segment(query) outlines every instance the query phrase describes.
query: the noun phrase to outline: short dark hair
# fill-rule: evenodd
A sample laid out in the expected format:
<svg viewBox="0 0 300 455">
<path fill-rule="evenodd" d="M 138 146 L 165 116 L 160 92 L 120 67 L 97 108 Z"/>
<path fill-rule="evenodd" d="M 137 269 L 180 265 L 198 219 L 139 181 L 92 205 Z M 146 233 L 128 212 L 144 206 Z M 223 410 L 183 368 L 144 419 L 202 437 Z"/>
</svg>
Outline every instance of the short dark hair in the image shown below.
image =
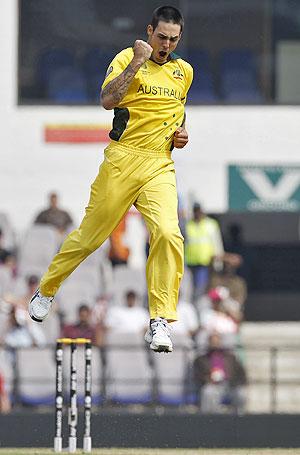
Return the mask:
<svg viewBox="0 0 300 455">
<path fill-rule="evenodd" d="M 39 279 L 37 275 L 28 275 L 26 278 L 27 284 L 30 286 L 37 285 L 39 283 Z"/>
<path fill-rule="evenodd" d="M 172 6 L 162 6 L 155 9 L 152 16 L 151 24 L 154 31 L 157 26 L 159 22 L 159 21 L 168 22 L 169 22 L 180 25 L 180 30 L 182 33 L 184 25 L 184 20 L 182 15 L 180 11 L 176 8 Z"/>
<path fill-rule="evenodd" d="M 89 313 L 90 309 L 90 306 L 88 304 L 84 303 L 83 303 L 79 305 L 78 308 L 78 313 L 81 313 L 83 311 L 88 311 Z"/>
<path fill-rule="evenodd" d="M 202 208 L 200 203 L 199 202 L 195 202 L 193 205 L 193 211 L 198 210 L 200 210 L 202 213 Z"/>
<path fill-rule="evenodd" d="M 131 298 L 135 298 L 137 297 L 137 293 L 133 290 L 128 290 L 126 293 L 126 299 Z"/>
</svg>

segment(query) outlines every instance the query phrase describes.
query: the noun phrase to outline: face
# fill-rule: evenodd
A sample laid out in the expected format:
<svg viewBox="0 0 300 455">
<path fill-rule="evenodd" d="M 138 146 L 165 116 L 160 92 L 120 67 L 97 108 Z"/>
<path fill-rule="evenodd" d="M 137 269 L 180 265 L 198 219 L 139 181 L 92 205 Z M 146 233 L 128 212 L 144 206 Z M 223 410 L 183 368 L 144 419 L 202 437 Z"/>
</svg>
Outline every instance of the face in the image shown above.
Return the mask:
<svg viewBox="0 0 300 455">
<path fill-rule="evenodd" d="M 31 293 L 37 289 L 38 285 L 38 280 L 36 280 L 32 278 L 33 279 L 28 279 L 27 285 L 28 283 L 28 289 L 29 293 Z"/>
<path fill-rule="evenodd" d="M 136 297 L 133 295 L 129 295 L 131 296 L 127 296 L 127 300 L 126 302 L 128 307 L 130 307 L 130 308 L 135 306 L 136 301 Z"/>
<path fill-rule="evenodd" d="M 85 323 L 87 323 L 89 321 L 90 315 L 90 311 L 86 309 L 81 309 L 79 313 L 79 318 L 80 322 Z"/>
<path fill-rule="evenodd" d="M 153 49 L 152 58 L 156 63 L 162 64 L 166 62 L 170 53 L 175 50 L 180 39 L 181 35 L 180 29 L 180 25 L 161 21 L 160 20 L 157 26 L 154 31 L 152 25 L 148 25 L 147 29 L 148 37 L 148 42 Z"/>
<path fill-rule="evenodd" d="M 201 210 L 202 209 L 196 208 L 195 208 L 193 212 L 194 214 L 194 219 L 196 220 L 200 220 L 202 218 L 203 214 Z"/>
<path fill-rule="evenodd" d="M 57 207 L 58 202 L 58 198 L 56 194 L 51 194 L 50 197 L 50 206 L 53 207 Z"/>
<path fill-rule="evenodd" d="M 221 300 L 212 300 L 212 306 L 213 310 L 218 312 L 222 311 Z"/>
<path fill-rule="evenodd" d="M 219 334 L 215 333 L 209 337 L 209 345 L 211 349 L 217 349 L 221 348 L 222 344 L 221 342 L 221 338 Z"/>
</svg>

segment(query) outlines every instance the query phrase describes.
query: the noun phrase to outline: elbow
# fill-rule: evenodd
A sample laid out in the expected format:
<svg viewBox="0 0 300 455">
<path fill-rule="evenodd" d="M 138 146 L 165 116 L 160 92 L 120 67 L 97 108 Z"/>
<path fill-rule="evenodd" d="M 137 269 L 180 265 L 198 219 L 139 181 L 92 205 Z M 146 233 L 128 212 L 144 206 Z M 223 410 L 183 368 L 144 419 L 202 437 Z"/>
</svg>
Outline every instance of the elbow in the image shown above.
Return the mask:
<svg viewBox="0 0 300 455">
<path fill-rule="evenodd" d="M 102 107 L 106 110 L 111 110 L 115 107 L 111 104 L 113 103 L 105 102 L 102 100 L 101 103 Z"/>
<path fill-rule="evenodd" d="M 100 99 L 100 105 L 106 110 L 110 110 L 114 108 L 115 107 L 111 100 L 107 97 L 105 96 L 104 98 L 101 94 Z"/>
</svg>

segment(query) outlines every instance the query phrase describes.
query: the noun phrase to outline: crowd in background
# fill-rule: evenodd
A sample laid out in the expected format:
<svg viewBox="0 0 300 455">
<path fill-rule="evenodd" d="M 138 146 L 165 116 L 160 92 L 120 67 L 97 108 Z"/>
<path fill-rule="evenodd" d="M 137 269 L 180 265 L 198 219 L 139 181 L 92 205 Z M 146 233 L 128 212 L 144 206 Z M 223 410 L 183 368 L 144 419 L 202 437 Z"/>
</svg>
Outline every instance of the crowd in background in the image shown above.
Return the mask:
<svg viewBox="0 0 300 455">
<path fill-rule="evenodd" d="M 243 318 L 243 310 L 247 292 L 247 287 L 244 279 L 236 273 L 243 263 L 243 259 L 241 255 L 224 250 L 221 232 L 217 221 L 205 213 L 200 203 L 195 202 L 192 208 L 192 216 L 187 216 L 183 209 L 179 213 L 180 226 L 185 239 L 185 258 L 186 270 L 179 299 L 178 310 L 179 321 L 172 324 L 172 334 L 184 337 L 193 350 L 192 368 L 190 373 L 193 384 L 198 396 L 201 412 L 221 412 L 228 403 L 235 412 L 243 412 L 245 408 L 245 386 L 247 382 L 239 336 L 239 331 Z M 2 346 L 13 349 L 33 346 L 42 347 L 54 341 L 57 336 L 76 338 L 90 338 L 95 346 L 103 348 L 110 333 L 136 333 L 143 337 L 149 322 L 146 297 L 133 286 L 126 288 L 117 302 L 113 295 L 98 289 L 93 301 L 81 301 L 76 309 L 76 319 L 70 320 L 58 303 L 53 307 L 58 323 L 51 341 L 43 326 L 35 323 L 28 317 L 27 308 L 30 298 L 37 288 L 40 277 L 36 274 L 22 276 L 19 266 L 18 249 L 10 250 L 5 247 L 4 231 L 0 228 L 0 318 L 1 330 L 0 341 Z M 126 228 L 126 219 L 123 219 L 111 236 L 105 248 L 105 263 L 113 277 L 114 271 L 119 267 L 127 267 L 130 250 L 125 240 Z M 72 218 L 68 212 L 60 208 L 57 194 L 53 192 L 49 196 L 49 205 L 37 215 L 33 223 L 50 225 L 56 229 L 61 241 L 73 226 Z M 7 413 L 10 409 L 10 404 L 0 366 L 0 410 Z M 145 235 L 145 258 L 150 249 Z M 21 293 L 17 285 L 21 277 L 24 284 Z"/>
</svg>

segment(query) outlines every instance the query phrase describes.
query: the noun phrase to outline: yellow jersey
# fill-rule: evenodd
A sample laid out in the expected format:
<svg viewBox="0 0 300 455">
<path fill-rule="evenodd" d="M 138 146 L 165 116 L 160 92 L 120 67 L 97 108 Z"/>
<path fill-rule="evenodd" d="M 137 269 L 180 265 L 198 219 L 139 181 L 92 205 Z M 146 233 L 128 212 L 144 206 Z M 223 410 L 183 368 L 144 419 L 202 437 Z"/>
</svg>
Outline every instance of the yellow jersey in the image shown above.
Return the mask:
<svg viewBox="0 0 300 455">
<path fill-rule="evenodd" d="M 193 77 L 193 69 L 191 65 L 182 59 L 176 53 L 171 53 L 169 61 L 162 65 L 158 64 L 151 60 L 147 60 L 138 71 L 130 85 L 126 94 L 114 111 L 113 127 L 109 134 L 111 139 L 129 147 L 144 148 L 155 150 L 173 150 L 173 137 L 177 128 L 183 125 L 185 118 L 184 106 Z M 134 56 L 133 48 L 127 48 L 118 53 L 109 66 L 106 77 L 102 85 L 102 89 L 111 81 L 123 72 Z"/>
</svg>

